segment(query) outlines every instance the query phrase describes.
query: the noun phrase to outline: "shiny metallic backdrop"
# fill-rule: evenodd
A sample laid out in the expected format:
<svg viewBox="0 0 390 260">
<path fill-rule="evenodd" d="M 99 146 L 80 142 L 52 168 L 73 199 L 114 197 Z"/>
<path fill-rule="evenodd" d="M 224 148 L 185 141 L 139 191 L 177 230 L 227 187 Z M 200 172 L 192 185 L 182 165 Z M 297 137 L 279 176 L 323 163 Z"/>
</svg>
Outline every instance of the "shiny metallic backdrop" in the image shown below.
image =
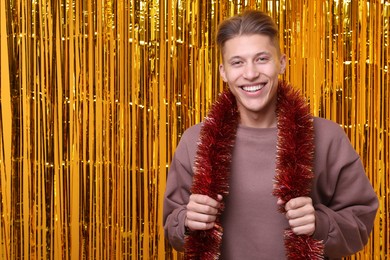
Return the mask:
<svg viewBox="0 0 390 260">
<path fill-rule="evenodd" d="M 0 259 L 181 259 L 182 255 L 172 250 L 164 240 L 162 221 L 162 203 L 168 166 L 181 135 L 187 127 L 201 121 L 223 85 L 218 73 L 219 54 L 214 42 L 217 26 L 223 18 L 250 8 L 266 11 L 279 23 L 282 48 L 287 55 L 289 64 L 284 77 L 302 91 L 309 101 L 314 114 L 336 121 L 344 128 L 363 161 L 369 178 L 381 202 L 372 236 L 366 248 L 349 259 L 388 259 L 390 250 L 389 203 L 390 182 L 389 69 L 389 31 L 390 1 L 386 0 L 276 0 L 218 1 L 214 0 L 92 1 L 53 1 L 1 0 L 0 5 L 0 101 Z"/>
</svg>

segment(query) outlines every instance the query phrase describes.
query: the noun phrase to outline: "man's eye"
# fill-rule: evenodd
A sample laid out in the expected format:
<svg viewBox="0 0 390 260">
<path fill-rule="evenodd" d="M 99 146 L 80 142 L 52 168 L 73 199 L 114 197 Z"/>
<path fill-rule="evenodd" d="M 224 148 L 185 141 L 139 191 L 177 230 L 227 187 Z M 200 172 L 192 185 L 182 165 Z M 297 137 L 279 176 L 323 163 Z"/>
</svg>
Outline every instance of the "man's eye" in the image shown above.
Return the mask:
<svg viewBox="0 0 390 260">
<path fill-rule="evenodd" d="M 260 57 L 256 60 L 259 62 L 263 62 L 268 61 L 268 57 Z"/>
<path fill-rule="evenodd" d="M 233 65 L 238 65 L 242 63 L 241 61 L 234 61 L 230 64 Z"/>
</svg>

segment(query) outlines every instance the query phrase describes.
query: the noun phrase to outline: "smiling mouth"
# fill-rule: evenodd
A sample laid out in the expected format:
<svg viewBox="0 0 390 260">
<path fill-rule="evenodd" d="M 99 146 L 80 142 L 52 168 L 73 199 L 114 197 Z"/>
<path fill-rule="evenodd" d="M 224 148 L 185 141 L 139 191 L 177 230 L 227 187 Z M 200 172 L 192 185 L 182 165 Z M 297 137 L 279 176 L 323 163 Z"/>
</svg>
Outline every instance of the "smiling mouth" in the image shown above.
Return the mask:
<svg viewBox="0 0 390 260">
<path fill-rule="evenodd" d="M 241 89 L 247 92 L 255 92 L 260 90 L 266 86 L 266 84 L 264 83 L 260 83 L 262 84 L 251 86 L 242 86 Z"/>
</svg>

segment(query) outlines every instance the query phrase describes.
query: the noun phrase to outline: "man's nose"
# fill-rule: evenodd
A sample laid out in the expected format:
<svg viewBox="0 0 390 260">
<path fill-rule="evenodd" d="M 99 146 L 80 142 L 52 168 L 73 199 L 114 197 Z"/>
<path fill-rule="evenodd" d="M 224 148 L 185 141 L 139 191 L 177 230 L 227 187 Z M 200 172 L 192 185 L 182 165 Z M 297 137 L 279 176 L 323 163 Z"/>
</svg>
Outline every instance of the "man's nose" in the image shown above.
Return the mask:
<svg viewBox="0 0 390 260">
<path fill-rule="evenodd" d="M 254 79 L 258 77 L 260 73 L 257 69 L 255 65 L 251 63 L 247 63 L 244 69 L 244 73 L 243 75 L 246 79 L 250 80 Z"/>
</svg>

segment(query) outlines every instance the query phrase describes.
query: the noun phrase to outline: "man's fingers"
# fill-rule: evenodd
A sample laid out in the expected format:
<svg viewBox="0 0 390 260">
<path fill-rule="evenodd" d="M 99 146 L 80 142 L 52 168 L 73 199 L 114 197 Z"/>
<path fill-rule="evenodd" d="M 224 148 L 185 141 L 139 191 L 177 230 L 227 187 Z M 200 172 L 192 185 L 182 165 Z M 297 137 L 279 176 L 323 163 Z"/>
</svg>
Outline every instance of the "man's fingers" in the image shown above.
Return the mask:
<svg viewBox="0 0 390 260">
<path fill-rule="evenodd" d="M 196 202 L 198 204 L 207 205 L 211 207 L 217 208 L 220 206 L 220 202 L 209 197 L 210 196 L 197 194 L 192 194 L 190 197 L 190 201 Z M 221 196 L 221 200 L 222 198 L 222 196 L 220 195 L 217 196 Z"/>
<path fill-rule="evenodd" d="M 300 218 L 307 215 L 314 214 L 315 210 L 314 209 L 311 205 L 305 205 L 301 207 L 296 209 L 288 209 L 288 211 L 286 206 L 286 218 L 289 219 L 293 219 Z"/>
<path fill-rule="evenodd" d="M 303 234 L 308 235 L 312 235 L 315 230 L 315 210 L 312 203 L 312 199 L 309 197 L 298 197 L 293 199 L 292 199 L 286 203 L 285 207 L 286 211 L 286 217 L 293 232 L 298 235 L 302 235 Z"/>
<path fill-rule="evenodd" d="M 298 198 L 294 198 L 287 202 L 285 207 L 286 211 L 293 209 L 297 209 L 309 204 L 310 205 L 312 205 L 312 199 L 309 197 L 296 197 Z"/>
<path fill-rule="evenodd" d="M 191 194 L 189 202 L 187 205 L 186 221 L 186 225 L 192 230 L 207 230 L 213 228 L 215 224 L 216 216 L 221 205 L 220 201 L 222 201 L 222 196 L 220 195 L 217 196 L 217 200 L 210 198 L 209 196 L 197 194 Z"/>
<path fill-rule="evenodd" d="M 213 222 L 216 220 L 216 215 L 202 214 L 201 214 L 197 212 L 191 211 L 187 211 L 187 218 L 189 221 L 200 222 L 208 223 Z"/>
<path fill-rule="evenodd" d="M 310 225 L 315 223 L 315 218 L 314 214 L 309 214 L 311 215 L 306 215 L 300 218 L 290 219 L 288 220 L 290 227 L 298 227 L 303 226 L 309 224 L 311 224 Z"/>
<path fill-rule="evenodd" d="M 203 222 L 193 221 L 188 219 L 187 224 L 188 228 L 190 228 L 192 230 L 207 230 L 213 228 L 215 224 L 214 222 Z"/>
<path fill-rule="evenodd" d="M 197 194 L 193 194 L 190 196 L 190 200 L 187 206 L 187 210 L 194 211 L 199 213 L 208 214 L 214 215 L 218 213 L 218 210 L 220 206 L 220 202 L 209 197 L 209 196 Z M 219 194 L 218 199 L 222 198 L 221 194 L 220 196 Z"/>
<path fill-rule="evenodd" d="M 315 229 L 315 225 L 313 224 L 308 225 L 295 227 L 291 227 L 291 230 L 295 233 L 293 234 L 300 235 L 309 235 L 309 236 L 313 234 Z"/>
</svg>

